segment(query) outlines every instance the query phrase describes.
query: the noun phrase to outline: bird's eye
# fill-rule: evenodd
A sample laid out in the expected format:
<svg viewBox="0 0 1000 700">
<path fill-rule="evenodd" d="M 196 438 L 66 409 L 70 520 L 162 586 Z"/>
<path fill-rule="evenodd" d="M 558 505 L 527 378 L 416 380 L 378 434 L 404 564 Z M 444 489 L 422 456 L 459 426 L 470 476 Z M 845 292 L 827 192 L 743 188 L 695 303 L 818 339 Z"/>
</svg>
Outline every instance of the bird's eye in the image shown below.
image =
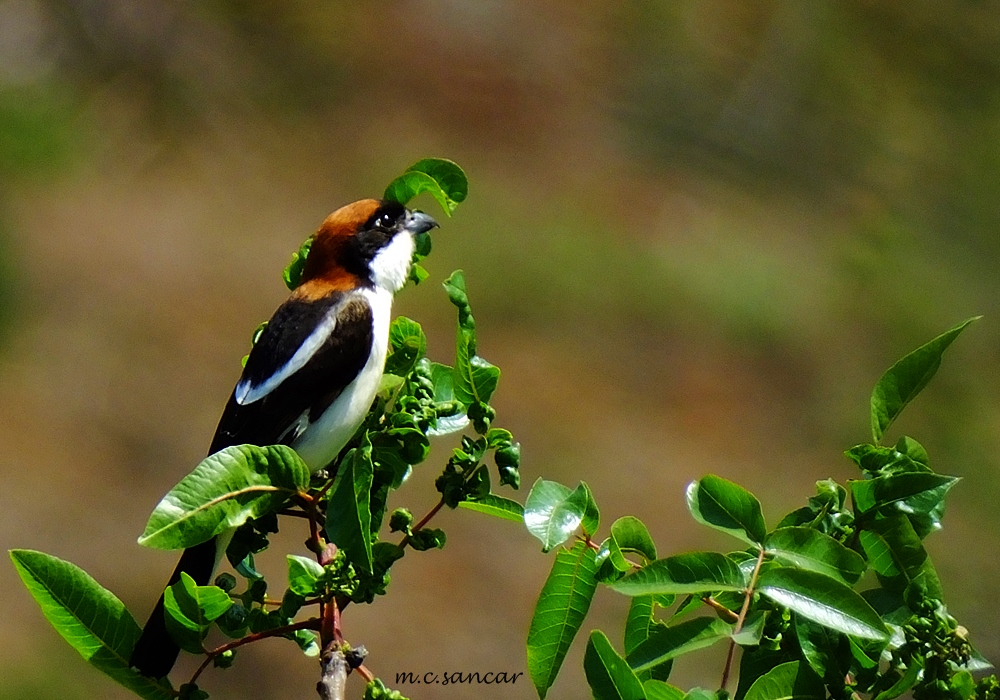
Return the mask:
<svg viewBox="0 0 1000 700">
<path fill-rule="evenodd" d="M 385 229 L 392 229 L 395 225 L 395 219 L 392 215 L 388 214 L 384 214 L 379 216 L 376 222 L 376 226 Z"/>
</svg>

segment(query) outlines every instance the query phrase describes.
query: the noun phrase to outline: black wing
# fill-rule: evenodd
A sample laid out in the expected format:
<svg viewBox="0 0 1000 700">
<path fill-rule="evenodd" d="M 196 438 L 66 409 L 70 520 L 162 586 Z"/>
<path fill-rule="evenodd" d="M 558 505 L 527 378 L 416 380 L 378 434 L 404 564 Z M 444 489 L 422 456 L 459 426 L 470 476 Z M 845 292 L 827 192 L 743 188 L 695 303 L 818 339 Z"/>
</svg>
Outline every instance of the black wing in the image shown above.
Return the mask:
<svg viewBox="0 0 1000 700">
<path fill-rule="evenodd" d="M 278 308 L 249 355 L 238 389 L 247 381 L 251 387 L 261 387 L 290 363 L 304 343 L 309 340 L 331 311 L 337 315 L 332 329 L 298 369 L 290 373 L 285 379 L 255 400 L 240 404 L 235 389 L 220 420 L 209 454 L 236 444 L 290 444 L 310 420 L 318 417 L 358 375 L 368 360 L 373 340 L 372 311 L 366 299 L 359 294 L 351 292 L 334 292 L 327 296 L 313 301 L 291 299 Z"/>
</svg>

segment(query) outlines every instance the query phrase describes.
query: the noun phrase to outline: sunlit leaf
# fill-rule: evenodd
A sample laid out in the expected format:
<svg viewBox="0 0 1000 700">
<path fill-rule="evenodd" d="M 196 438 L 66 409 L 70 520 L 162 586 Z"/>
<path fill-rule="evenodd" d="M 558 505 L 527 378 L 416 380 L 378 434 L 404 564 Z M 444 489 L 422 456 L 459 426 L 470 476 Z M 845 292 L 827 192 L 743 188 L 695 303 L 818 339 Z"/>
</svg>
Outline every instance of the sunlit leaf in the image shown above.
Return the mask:
<svg viewBox="0 0 1000 700">
<path fill-rule="evenodd" d="M 692 482 L 687 489 L 687 502 L 689 510 L 697 521 L 732 535 L 750 544 L 758 545 L 763 542 L 766 532 L 766 527 L 759 501 L 746 489 L 728 480 L 713 475 L 709 475 L 697 481 Z"/>
<path fill-rule="evenodd" d="M 633 516 L 625 516 L 612 523 L 609 544 L 610 556 L 616 568 L 622 571 L 626 571 L 633 567 L 625 558 L 625 553 L 638 553 L 648 561 L 656 560 L 656 547 L 645 525 L 637 518 Z"/>
<path fill-rule="evenodd" d="M 888 633 L 877 612 L 857 593 L 836 579 L 812 571 L 785 567 L 774 567 L 763 572 L 759 579 L 757 589 L 760 594 L 816 623 L 855 637 L 879 640 L 888 639 Z"/>
<path fill-rule="evenodd" d="M 577 542 L 571 550 L 562 550 L 557 553 L 550 573 L 543 587 L 534 611 L 528 636 L 527 649 L 529 675 L 540 697 L 544 698 L 555 679 L 568 649 L 579 629 L 589 609 L 596 587 L 596 573 L 595 552 L 583 542 Z"/>
<path fill-rule="evenodd" d="M 880 378 L 873 391 L 871 398 L 871 424 L 874 441 L 878 442 L 892 423 L 911 400 L 917 396 L 935 374 L 940 365 L 942 354 L 965 328 L 981 317 L 972 317 L 913 351 L 898 361 Z"/>
<path fill-rule="evenodd" d="M 518 502 L 493 494 L 489 494 L 474 501 L 468 500 L 459 503 L 458 507 L 480 512 L 504 519 L 516 522 L 522 522 L 524 517 L 524 509 Z"/>
<path fill-rule="evenodd" d="M 11 550 L 10 555 L 21 579 L 51 625 L 85 660 L 114 680 L 146 700 L 170 700 L 175 694 L 167 679 L 153 680 L 130 668 L 129 659 L 141 630 L 120 600 L 77 566 L 47 554 L 30 550 Z"/>
<path fill-rule="evenodd" d="M 404 377 L 411 371 L 419 360 L 427 353 L 427 340 L 420 325 L 410 319 L 400 316 L 392 321 L 389 332 L 389 345 L 391 352 L 386 361 L 385 372 L 399 376 Z"/>
<path fill-rule="evenodd" d="M 345 552 L 347 558 L 358 570 L 370 574 L 372 570 L 371 515 L 371 489 L 373 481 L 372 447 L 366 434 L 360 446 L 351 451 L 341 464 L 339 474 L 327 507 L 326 532 L 329 541 Z"/>
<path fill-rule="evenodd" d="M 249 519 L 259 517 L 276 509 L 290 496 L 308 488 L 310 471 L 291 448 L 280 445 L 261 447 L 250 445 L 239 445 L 226 448 L 206 458 L 162 499 L 153 512 L 139 541 L 141 545 L 161 549 L 179 549 L 199 544 L 226 530 L 240 526 Z"/>
<path fill-rule="evenodd" d="M 864 559 L 859 555 L 828 535 L 807 527 L 788 527 L 778 529 L 770 533 L 765 540 L 765 548 L 779 563 L 798 567 L 835 577 L 848 584 L 854 584 L 866 570 Z"/>
<path fill-rule="evenodd" d="M 666 594 L 708 593 L 718 591 L 732 591 L 743 590 L 746 585 L 745 577 L 737 564 L 723 554 L 714 552 L 698 552 L 678 555 L 653 561 L 637 571 L 609 584 L 610 588 L 629 596 Z"/>
<path fill-rule="evenodd" d="M 428 192 L 440 205 L 447 215 L 451 215 L 457 207 L 468 196 L 468 180 L 463 170 L 455 163 L 447 159 L 429 158 L 418 161 L 388 185 L 383 198 L 405 204 L 422 192 Z"/>
<path fill-rule="evenodd" d="M 548 551 L 564 542 L 580 527 L 588 513 L 588 508 L 593 500 L 588 487 L 582 483 L 574 490 L 556 482 L 543 480 L 539 478 L 532 487 L 525 502 L 523 518 L 529 532 L 542 542 L 544 551 Z"/>
</svg>

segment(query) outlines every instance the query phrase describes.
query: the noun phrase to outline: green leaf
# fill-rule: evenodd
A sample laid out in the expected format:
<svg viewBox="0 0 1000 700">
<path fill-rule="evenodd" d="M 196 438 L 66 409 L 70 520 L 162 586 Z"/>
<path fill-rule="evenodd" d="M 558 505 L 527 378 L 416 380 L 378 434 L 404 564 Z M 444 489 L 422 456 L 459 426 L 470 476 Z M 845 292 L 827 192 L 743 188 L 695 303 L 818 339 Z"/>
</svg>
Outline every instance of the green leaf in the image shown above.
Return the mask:
<svg viewBox="0 0 1000 700">
<path fill-rule="evenodd" d="M 624 635 L 624 649 L 627 654 L 631 653 L 636 647 L 648 637 L 650 627 L 653 623 L 654 600 L 653 596 L 637 596 L 632 598 L 626 620 Z"/>
<path fill-rule="evenodd" d="M 760 594 L 818 624 L 857 637 L 884 641 L 889 635 L 877 612 L 857 593 L 836 579 L 809 570 L 775 567 L 762 572 L 758 582 L 758 590 Z"/>
<path fill-rule="evenodd" d="M 308 597 L 319 593 L 317 583 L 324 577 L 325 569 L 315 560 L 307 557 L 288 554 L 287 560 L 289 588 L 295 593 L 303 597 Z"/>
<path fill-rule="evenodd" d="M 348 560 L 360 571 L 372 574 L 371 518 L 370 503 L 373 479 L 372 446 L 366 433 L 361 445 L 350 452 L 341 464 L 339 475 L 327 507 L 326 529 L 327 539 L 345 552 Z"/>
<path fill-rule="evenodd" d="M 524 509 L 518 502 L 493 494 L 489 494 L 474 501 L 463 501 L 459 503 L 459 507 L 484 513 L 515 522 L 523 522 L 524 514 Z"/>
<path fill-rule="evenodd" d="M 874 441 L 878 442 L 892 423 L 913 398 L 924 388 L 939 368 L 942 354 L 965 328 L 981 317 L 974 317 L 965 321 L 910 353 L 901 359 L 885 372 L 874 388 L 871 398 L 871 424 Z"/>
<path fill-rule="evenodd" d="M 283 280 L 290 291 L 293 290 L 299 285 L 304 268 L 306 259 L 314 239 L 310 237 L 303 242 L 298 251 L 293 254 L 290 262 L 285 268 L 283 272 Z"/>
<path fill-rule="evenodd" d="M 858 536 L 872 568 L 882 577 L 886 588 L 900 593 L 912 582 L 919 578 L 923 581 L 930 596 L 939 599 L 944 598 L 938 576 L 928 555 L 908 518 L 902 515 L 866 521 Z"/>
<path fill-rule="evenodd" d="M 161 549 L 179 549 L 199 544 L 226 530 L 240 526 L 249 519 L 256 518 L 275 510 L 291 495 L 308 489 L 310 473 L 308 468 L 291 448 L 280 445 L 261 447 L 250 445 L 240 445 L 226 448 L 206 458 L 162 499 L 153 512 L 139 541 L 141 545 Z"/>
<path fill-rule="evenodd" d="M 599 527 L 600 521 L 600 514 L 591 490 L 587 484 L 581 481 L 569 498 L 576 503 L 582 503 L 583 507 L 583 517 L 581 523 L 582 528 L 585 534 L 591 537 L 595 535 Z"/>
<path fill-rule="evenodd" d="M 812 669 L 822 678 L 831 683 L 842 682 L 849 669 L 850 660 L 852 659 L 849 638 L 838 632 L 810 621 L 798 615 L 793 615 L 795 634 L 804 658 Z"/>
<path fill-rule="evenodd" d="M 816 530 L 806 527 L 788 527 L 778 529 L 770 533 L 764 541 L 765 550 L 780 563 L 805 569 L 837 578 L 847 584 L 855 584 L 867 567 L 862 557 L 833 538 Z"/>
<path fill-rule="evenodd" d="M 712 475 L 708 475 L 700 480 L 692 482 L 687 489 L 687 502 L 689 510 L 697 521 L 727 533 L 752 545 L 758 545 L 763 542 L 767 532 L 759 501 L 746 489 L 728 480 Z"/>
<path fill-rule="evenodd" d="M 468 180 L 463 170 L 455 163 L 447 159 L 429 158 L 417 162 L 389 184 L 384 193 L 385 198 L 405 205 L 416 196 L 424 192 L 430 193 L 449 217 L 461 202 L 468 196 Z"/>
<path fill-rule="evenodd" d="M 918 661 L 920 656 L 914 658 L 904 674 L 889 688 L 875 696 L 873 700 L 892 700 L 902 695 L 915 686 L 920 678 L 920 673 L 923 667 Z"/>
<path fill-rule="evenodd" d="M 41 552 L 17 549 L 10 551 L 10 556 L 21 579 L 51 625 L 86 661 L 120 684 L 146 700 L 170 700 L 175 694 L 167 679 L 154 680 L 141 675 L 130 667 L 129 660 L 141 630 L 119 599 L 76 565 Z"/>
<path fill-rule="evenodd" d="M 476 402 L 488 403 L 496 388 L 500 375 L 500 370 L 476 354 L 476 342 L 475 322 L 469 301 L 463 271 L 457 270 L 450 275 L 443 284 L 451 302 L 458 310 L 458 330 L 456 338 L 456 361 L 453 370 L 453 390 L 455 399 L 467 407 Z"/>
<path fill-rule="evenodd" d="M 179 580 L 164 591 L 164 610 L 167 629 L 181 648 L 195 654 L 203 653 L 202 643 L 210 628 L 212 622 L 224 615 L 234 603 L 227 593 L 217 586 L 199 586 L 189 574 L 182 572 Z"/>
<path fill-rule="evenodd" d="M 539 478 L 533 486 L 526 499 L 523 518 L 529 532 L 541 541 L 544 553 L 565 542 L 588 517 L 589 507 L 593 500 L 588 487 L 583 482 L 573 491 L 561 484 Z M 594 517 L 590 514 L 589 520 L 592 525 Z"/>
<path fill-rule="evenodd" d="M 746 589 L 746 581 L 738 565 L 723 554 L 714 552 L 699 552 L 678 555 L 655 561 L 609 585 L 612 589 L 629 596 L 664 594 L 708 593 L 719 591 L 737 591 Z"/>
<path fill-rule="evenodd" d="M 639 554 L 649 561 L 656 560 L 656 548 L 645 525 L 638 518 L 631 516 L 625 516 L 612 523 L 609 544 L 610 556 L 614 565 L 621 571 L 626 571 L 633 568 L 623 555 L 627 552 L 634 552 Z"/>
<path fill-rule="evenodd" d="M 931 532 L 941 528 L 941 519 L 944 513 L 944 499 L 949 491 L 960 479 L 929 472 L 902 472 L 871 479 L 854 481 L 850 484 L 855 507 L 861 514 L 875 510 L 884 511 L 890 507 L 907 515 L 921 539 Z"/>
<path fill-rule="evenodd" d="M 392 351 L 386 361 L 385 372 L 399 376 L 404 377 L 412 371 L 418 361 L 423 358 L 427 350 L 427 340 L 419 323 L 403 316 L 395 318 L 390 326 L 389 335 L 389 346 Z"/>
<path fill-rule="evenodd" d="M 534 611 L 527 640 L 527 650 L 529 674 L 540 697 L 544 700 L 548 690 L 554 682 L 567 651 L 588 612 L 596 587 L 596 571 L 595 552 L 584 543 L 578 542 L 569 550 L 562 550 L 557 553 L 550 573 L 543 587 Z"/>
<path fill-rule="evenodd" d="M 781 664 L 759 678 L 753 683 L 745 696 L 743 700 L 825 700 L 826 696 L 825 688 L 820 678 L 810 669 L 808 665 L 798 661 L 794 661 Z"/>
<path fill-rule="evenodd" d="M 647 639 L 638 645 L 627 657 L 629 663 L 636 672 L 648 669 L 687 653 L 710 646 L 723 639 L 728 639 L 733 632 L 733 626 L 715 617 L 697 617 L 671 626 L 662 625 L 658 623 L 651 627 Z"/>
<path fill-rule="evenodd" d="M 629 665 L 614 649 L 603 632 L 596 630 L 591 633 L 587 646 L 584 659 L 584 670 L 595 700 L 645 700 L 642 684 Z"/>
<path fill-rule="evenodd" d="M 755 611 L 748 614 L 744 623 L 739 632 L 733 631 L 730 636 L 732 640 L 741 646 L 746 647 L 756 646 L 760 644 L 769 611 Z"/>
<path fill-rule="evenodd" d="M 651 679 L 643 682 L 643 689 L 645 694 L 646 700 L 684 700 L 685 695 L 684 691 L 663 681 Z"/>
</svg>

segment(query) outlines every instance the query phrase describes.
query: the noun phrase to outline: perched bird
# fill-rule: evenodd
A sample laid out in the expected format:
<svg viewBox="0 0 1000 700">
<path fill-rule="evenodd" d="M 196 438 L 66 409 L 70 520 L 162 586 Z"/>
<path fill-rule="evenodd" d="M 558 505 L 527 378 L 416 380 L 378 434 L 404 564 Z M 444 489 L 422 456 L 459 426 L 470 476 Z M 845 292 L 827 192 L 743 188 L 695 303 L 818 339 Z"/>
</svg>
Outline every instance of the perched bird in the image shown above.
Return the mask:
<svg viewBox="0 0 1000 700">
<path fill-rule="evenodd" d="M 353 435 L 368 412 L 380 384 L 386 358 L 392 297 L 406 283 L 414 250 L 414 236 L 438 225 L 430 216 L 394 202 L 365 199 L 343 207 L 328 216 L 314 236 L 299 285 L 273 315 L 252 350 L 220 420 L 208 454 L 237 444 L 291 445 L 314 473 L 332 463 Z M 167 676 L 180 651 L 166 630 L 162 595 L 132 653 L 131 664 L 147 677 Z M 208 584 L 232 536 L 232 530 L 184 551 L 168 585 L 178 582 L 181 572 L 186 572 L 200 585 Z"/>
</svg>

